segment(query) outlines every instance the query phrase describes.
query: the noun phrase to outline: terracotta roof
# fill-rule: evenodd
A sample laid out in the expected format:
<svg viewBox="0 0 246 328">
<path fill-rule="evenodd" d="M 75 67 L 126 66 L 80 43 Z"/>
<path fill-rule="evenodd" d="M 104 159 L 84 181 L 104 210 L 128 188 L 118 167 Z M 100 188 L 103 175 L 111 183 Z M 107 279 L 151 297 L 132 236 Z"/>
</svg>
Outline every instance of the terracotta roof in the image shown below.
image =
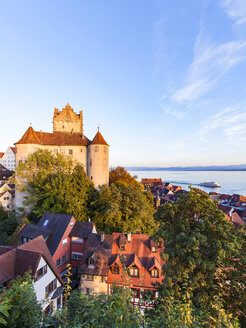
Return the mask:
<svg viewBox="0 0 246 328">
<path fill-rule="evenodd" d="M 32 127 L 29 127 L 25 133 L 19 141 L 14 144 L 29 144 L 50 145 L 72 145 L 85 146 L 89 144 L 90 144 L 90 141 L 87 137 L 83 136 L 79 133 L 74 133 L 62 132 L 56 131 L 52 133 L 38 131 L 34 131 Z"/>
<path fill-rule="evenodd" d="M 159 248 L 157 244 L 147 235 L 135 234 L 131 234 L 131 239 L 126 243 L 124 252 L 120 249 L 118 241 L 120 236 L 122 237 L 126 235 L 120 233 L 113 233 L 114 240 L 112 250 L 112 254 L 109 260 L 110 267 L 114 264 L 119 265 L 120 269 L 119 274 L 113 274 L 110 269 L 107 282 L 111 284 L 115 283 L 122 284 L 122 274 L 121 276 L 122 269 L 120 265 L 121 261 L 119 260 L 122 256 L 122 261 L 123 259 L 127 268 L 131 267 L 134 263 L 139 269 L 139 277 L 130 277 L 130 283 L 132 287 L 153 288 L 153 283 L 160 282 L 163 277 L 161 274 L 161 268 L 164 263 L 163 259 L 161 257 L 161 252 L 163 251 L 163 247 Z M 159 270 L 159 274 L 160 274 L 158 278 L 151 277 L 150 270 L 155 267 Z M 153 252 L 151 246 L 156 246 L 156 252 Z"/>
<path fill-rule="evenodd" d="M 2 158 L 4 154 L 4 152 L 0 152 L 0 158 Z"/>
<path fill-rule="evenodd" d="M 93 140 L 91 143 L 92 144 L 106 145 L 108 146 L 107 142 L 105 140 L 99 131 L 98 131 Z"/>
<path fill-rule="evenodd" d="M 16 151 L 15 147 L 10 147 L 14 154 L 16 153 Z"/>
<path fill-rule="evenodd" d="M 242 218 L 241 218 L 237 212 L 234 212 L 230 215 L 226 214 L 226 216 L 227 220 L 235 224 L 236 225 L 241 225 L 246 226 L 246 224 Z"/>
<path fill-rule="evenodd" d="M 232 209 L 232 207 L 231 206 L 227 206 L 220 204 L 218 204 L 218 208 L 226 214 L 230 214 L 229 213 Z"/>
</svg>

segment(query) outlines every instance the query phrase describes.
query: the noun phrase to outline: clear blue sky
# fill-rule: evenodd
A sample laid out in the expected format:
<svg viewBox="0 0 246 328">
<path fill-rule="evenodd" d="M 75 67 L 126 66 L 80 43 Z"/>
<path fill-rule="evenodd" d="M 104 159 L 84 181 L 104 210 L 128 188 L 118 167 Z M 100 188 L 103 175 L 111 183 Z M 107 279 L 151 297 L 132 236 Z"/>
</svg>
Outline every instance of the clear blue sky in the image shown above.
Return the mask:
<svg viewBox="0 0 246 328">
<path fill-rule="evenodd" d="M 63 108 L 68 101 L 76 111 L 83 110 L 85 134 L 91 140 L 96 133 L 98 124 L 103 135 L 111 147 L 111 165 L 136 166 L 148 166 L 234 164 L 246 163 L 246 0 L 240 0 L 128 0 L 121 1 L 81 0 L 35 0 L 0 0 L 0 106 L 1 110 L 0 151 L 19 140 L 31 122 L 35 130 L 52 131 L 52 119 L 54 107 Z"/>
</svg>

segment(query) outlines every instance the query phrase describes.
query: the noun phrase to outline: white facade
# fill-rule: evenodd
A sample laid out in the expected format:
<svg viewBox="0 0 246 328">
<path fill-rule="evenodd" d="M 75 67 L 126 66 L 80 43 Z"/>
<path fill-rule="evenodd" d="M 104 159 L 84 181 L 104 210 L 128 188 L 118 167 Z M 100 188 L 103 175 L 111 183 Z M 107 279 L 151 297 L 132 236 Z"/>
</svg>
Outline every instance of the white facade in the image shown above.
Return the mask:
<svg viewBox="0 0 246 328">
<path fill-rule="evenodd" d="M 0 164 L 1 164 L 9 170 L 12 171 L 15 169 L 16 165 L 15 154 L 12 148 L 10 147 L 8 147 L 6 151 L 0 159 Z"/>
<path fill-rule="evenodd" d="M 37 301 L 41 303 L 43 310 L 52 302 L 53 302 L 53 307 L 52 305 L 53 310 L 57 310 L 57 301 L 59 297 L 51 300 L 52 297 L 56 289 L 61 286 L 61 284 L 43 257 L 41 257 L 36 273 L 41 269 L 46 267 L 47 265 L 47 273 L 45 268 L 44 269 L 46 273 L 36 280 L 35 278 L 33 283 L 36 294 Z M 51 292 L 47 294 L 46 289 L 53 281 L 55 285 L 56 283 L 56 288 Z M 62 304 L 62 296 L 61 298 L 61 306 Z"/>
<path fill-rule="evenodd" d="M 9 211 L 14 209 L 14 199 L 12 195 L 9 191 L 10 190 L 6 190 L 1 193 L 0 194 L 0 205 L 2 205 L 3 209 Z"/>
</svg>

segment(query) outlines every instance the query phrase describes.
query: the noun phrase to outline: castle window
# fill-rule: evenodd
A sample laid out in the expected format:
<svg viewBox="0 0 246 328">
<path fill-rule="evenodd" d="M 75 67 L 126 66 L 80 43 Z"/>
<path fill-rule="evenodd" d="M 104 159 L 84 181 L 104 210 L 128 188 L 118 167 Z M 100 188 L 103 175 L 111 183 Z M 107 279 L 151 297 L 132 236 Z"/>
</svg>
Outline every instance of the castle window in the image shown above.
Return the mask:
<svg viewBox="0 0 246 328">
<path fill-rule="evenodd" d="M 81 149 L 81 152 L 83 152 L 83 149 Z"/>
<path fill-rule="evenodd" d="M 132 277 L 139 277 L 139 270 L 136 266 L 132 266 L 129 271 L 129 275 Z"/>
<path fill-rule="evenodd" d="M 160 277 L 159 276 L 159 272 L 158 269 L 154 268 L 151 270 L 151 277 L 156 278 Z"/>
<path fill-rule="evenodd" d="M 91 180 L 93 180 L 93 177 L 91 175 Z"/>
<path fill-rule="evenodd" d="M 73 155 L 73 149 L 69 149 L 69 155 Z"/>
<path fill-rule="evenodd" d="M 108 147 L 104 146 L 104 152 L 107 152 L 107 148 Z"/>
<path fill-rule="evenodd" d="M 96 151 L 94 152 L 98 152 L 99 150 L 99 146 L 95 146 L 94 150 Z"/>
<path fill-rule="evenodd" d="M 62 128 L 64 129 L 65 127 L 63 124 Z"/>
<path fill-rule="evenodd" d="M 90 159 L 90 166 L 92 166 L 92 159 Z"/>
</svg>

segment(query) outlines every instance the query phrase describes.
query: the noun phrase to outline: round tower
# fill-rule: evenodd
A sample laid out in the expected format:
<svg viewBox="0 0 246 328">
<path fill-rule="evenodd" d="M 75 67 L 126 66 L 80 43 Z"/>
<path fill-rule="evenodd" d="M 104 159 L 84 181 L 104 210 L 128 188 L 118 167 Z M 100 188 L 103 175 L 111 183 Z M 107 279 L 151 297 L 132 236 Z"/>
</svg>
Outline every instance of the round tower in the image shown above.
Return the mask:
<svg viewBox="0 0 246 328">
<path fill-rule="evenodd" d="M 88 176 L 94 184 L 96 188 L 100 185 L 107 184 L 108 186 L 109 180 L 109 146 L 101 134 L 98 128 L 98 131 L 93 140 L 88 147 L 88 153 L 87 174 Z"/>
</svg>

